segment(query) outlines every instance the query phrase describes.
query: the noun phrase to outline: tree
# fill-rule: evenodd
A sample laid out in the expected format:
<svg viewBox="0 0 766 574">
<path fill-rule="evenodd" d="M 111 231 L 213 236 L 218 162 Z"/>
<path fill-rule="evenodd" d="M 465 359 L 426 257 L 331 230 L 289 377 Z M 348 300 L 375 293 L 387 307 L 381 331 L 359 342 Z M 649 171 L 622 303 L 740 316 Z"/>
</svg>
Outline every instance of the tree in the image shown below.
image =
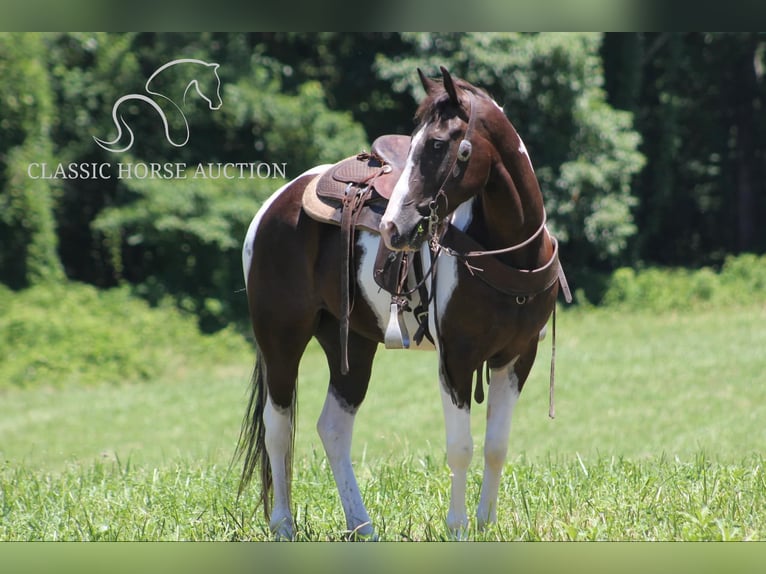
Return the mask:
<svg viewBox="0 0 766 574">
<path fill-rule="evenodd" d="M 198 315 L 202 329 L 210 332 L 246 315 L 246 300 L 242 295 L 241 245 L 248 225 L 260 203 L 285 182 L 282 178 L 229 180 L 196 178 L 192 165 L 239 162 L 285 165 L 288 177 L 295 177 L 316 164 L 334 162 L 367 146 L 364 130 L 347 112 L 329 110 L 321 84 L 312 80 L 301 82 L 292 90 L 285 89 L 282 79 L 283 64 L 265 55 L 259 45 L 249 46 L 247 59 L 236 56 L 249 40 L 240 36 L 229 36 L 214 42 L 217 52 L 202 54 L 206 60 L 227 62 L 221 72 L 223 105 L 219 111 L 192 116 L 195 136 L 179 154 L 171 149 L 171 156 L 158 147 L 149 155 L 124 156 L 123 161 L 180 161 L 190 166 L 181 178 L 166 180 L 120 180 L 121 192 L 88 223 L 95 241 L 105 246 L 109 256 L 109 266 L 114 276 L 134 284 L 136 291 L 154 303 L 169 296 L 181 307 Z M 149 44 L 139 35 L 140 52 L 149 57 Z M 155 42 L 163 46 L 167 40 L 161 35 Z M 151 70 L 159 58 L 153 52 Z"/>
<path fill-rule="evenodd" d="M 636 126 L 643 136 L 642 152 L 647 156 L 647 167 L 636 181 L 635 191 L 641 201 L 635 214 L 640 229 L 635 259 L 669 265 L 698 265 L 721 264 L 728 253 L 766 250 L 766 238 L 757 232 L 757 223 L 766 216 L 766 120 L 762 111 L 766 101 L 766 33 L 616 33 L 607 35 L 602 49 L 611 103 L 635 111 Z"/>
<path fill-rule="evenodd" d="M 637 150 L 640 138 L 632 126 L 632 114 L 614 109 L 606 102 L 599 50 L 601 38 L 599 34 L 422 33 L 404 35 L 411 46 L 411 56 L 392 58 L 380 55 L 376 64 L 380 75 L 390 80 L 394 90 L 421 95 L 415 67 L 423 67 L 427 73 L 434 74 L 439 65 L 445 65 L 452 73 L 486 89 L 503 107 L 524 140 L 532 159 L 543 191 L 553 230 L 561 240 L 570 265 L 612 266 L 627 261 L 629 240 L 637 230 L 631 211 L 636 202 L 631 192 L 632 180 L 644 164 L 643 156 Z"/>
<path fill-rule="evenodd" d="M 52 162 L 53 154 L 50 132 L 53 117 L 52 96 L 47 73 L 42 63 L 45 58 L 45 45 L 38 34 L 4 34 L 0 35 L 0 100 L 3 112 L 0 128 L 2 135 L 0 139 L 0 280 L 13 288 L 20 288 L 44 281 L 61 279 L 63 274 L 57 251 L 57 241 L 53 213 L 53 189 L 48 181 L 28 178 L 27 170 L 30 163 Z"/>
</svg>

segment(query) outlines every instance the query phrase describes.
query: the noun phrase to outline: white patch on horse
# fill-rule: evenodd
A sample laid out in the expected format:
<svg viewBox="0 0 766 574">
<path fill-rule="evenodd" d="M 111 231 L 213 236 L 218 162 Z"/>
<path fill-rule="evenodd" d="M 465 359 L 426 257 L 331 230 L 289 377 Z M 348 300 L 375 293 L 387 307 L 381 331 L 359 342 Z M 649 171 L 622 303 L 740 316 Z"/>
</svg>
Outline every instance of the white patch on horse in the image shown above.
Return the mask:
<svg viewBox="0 0 766 574">
<path fill-rule="evenodd" d="M 512 415 L 520 394 L 518 386 L 519 381 L 514 369 L 518 356 L 504 367 L 491 370 L 487 406 L 487 419 L 484 450 L 485 463 L 479 504 L 477 508 L 477 525 L 481 528 L 497 521 L 497 504 L 500 481 L 507 454 Z"/>
<path fill-rule="evenodd" d="M 534 171 L 534 168 L 532 164 L 531 158 L 525 145 L 523 141 L 519 135 L 519 147 L 518 149 L 519 153 L 523 155 L 527 162 L 531 170 Z"/>
<path fill-rule="evenodd" d="M 382 337 L 389 321 L 390 313 L 391 295 L 382 289 L 375 283 L 373 275 L 375 259 L 381 239 L 380 236 L 363 230 L 358 233 L 356 248 L 360 255 L 360 264 L 357 279 L 361 294 L 373 311 Z M 434 350 L 434 347 L 427 338 L 423 338 L 420 345 L 416 344 L 412 337 L 419 328 L 413 312 L 404 312 L 404 322 L 411 339 L 410 350 Z M 418 306 L 419 298 L 418 293 L 414 293 L 410 305 L 413 309 Z M 411 288 L 415 286 L 414 279 Z"/>
<path fill-rule="evenodd" d="M 470 199 L 460 204 L 451 217 L 451 224 L 464 232 L 472 220 L 473 214 L 474 198 L 470 198 Z"/>
<path fill-rule="evenodd" d="M 467 534 L 468 520 L 466 508 L 466 497 L 467 471 L 470 464 L 473 452 L 473 442 L 470 425 L 470 410 L 466 408 L 458 408 L 453 402 L 450 394 L 442 379 L 440 386 L 446 433 L 446 448 L 447 462 L 451 472 L 451 488 L 450 503 L 447 518 L 447 526 L 458 538 Z"/>
<path fill-rule="evenodd" d="M 273 506 L 270 521 L 270 529 L 278 539 L 291 540 L 294 536 L 294 525 L 290 505 L 290 495 L 288 487 L 288 479 L 286 463 L 290 447 L 290 442 L 292 423 L 292 415 L 289 409 L 281 409 L 274 404 L 268 395 L 263 415 L 265 430 L 265 446 L 272 469 L 273 487 Z"/>
<path fill-rule="evenodd" d="M 369 515 L 363 503 L 352 465 L 350 454 L 355 413 L 343 399 L 337 396 L 336 392 L 330 387 L 317 424 L 317 429 L 323 444 L 335 479 L 345 516 L 348 530 L 358 535 L 366 537 L 372 536 L 374 532 Z"/>
<path fill-rule="evenodd" d="M 381 226 L 396 221 L 400 218 L 400 214 L 403 202 L 409 190 L 409 182 L 410 176 L 414 168 L 414 162 L 412 157 L 412 153 L 418 146 L 428 125 L 424 125 L 413 137 L 411 141 L 410 150 L 404 169 L 393 190 L 389 201 L 385 211 L 381 219 Z"/>
<path fill-rule="evenodd" d="M 308 175 L 317 175 L 322 173 L 332 166 L 329 164 L 323 164 L 310 169 L 291 181 L 285 184 L 274 192 L 262 205 L 256 213 L 249 226 L 243 246 L 242 254 L 243 266 L 243 272 L 246 286 L 253 254 L 253 247 L 256 234 L 261 221 L 264 215 L 276 199 L 291 185 L 299 178 Z"/>
<path fill-rule="evenodd" d="M 436 267 L 437 281 L 437 291 L 429 306 L 429 328 L 432 334 L 437 333 L 435 320 L 437 316 L 441 322 L 458 281 L 458 264 L 457 259 L 450 255 L 441 252 Z M 451 216 L 451 223 L 464 232 L 472 221 L 474 197 L 458 206 Z M 422 257 L 424 261 L 424 272 L 428 273 L 430 266 L 430 248 L 427 241 L 421 249 Z M 429 283 L 429 293 L 433 288 L 433 279 Z"/>
</svg>

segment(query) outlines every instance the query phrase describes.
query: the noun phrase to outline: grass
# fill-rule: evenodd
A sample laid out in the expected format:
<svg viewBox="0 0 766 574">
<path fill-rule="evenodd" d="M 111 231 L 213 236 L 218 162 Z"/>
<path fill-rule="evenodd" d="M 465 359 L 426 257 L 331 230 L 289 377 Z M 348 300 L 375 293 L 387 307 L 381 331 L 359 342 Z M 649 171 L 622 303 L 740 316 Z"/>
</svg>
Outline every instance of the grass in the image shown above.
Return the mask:
<svg viewBox="0 0 766 574">
<path fill-rule="evenodd" d="M 766 538 L 766 484 L 763 455 L 766 413 L 766 309 L 759 305 L 656 314 L 587 308 L 559 314 L 556 420 L 547 419 L 549 341 L 545 341 L 514 417 L 509 459 L 500 493 L 500 522 L 486 531 L 470 533 L 474 540 L 717 540 Z M 260 510 L 256 511 L 256 487 L 236 499 L 237 470 L 229 465 L 244 408 L 251 355 L 244 346 L 209 362 L 184 363 L 182 349 L 169 369 L 153 380 L 113 383 L 0 389 L 0 540 L 263 540 L 269 537 Z M 370 391 L 357 420 L 353 455 L 364 498 L 383 540 L 441 540 L 449 536 L 444 526 L 450 482 L 444 458 L 443 427 L 433 354 L 380 351 Z M 319 348 L 312 344 L 301 365 L 294 501 L 301 540 L 342 540 L 344 521 L 330 472 L 314 428 L 326 391 L 327 369 Z M 469 508 L 478 502 L 484 405 L 474 407 L 475 456 L 469 479 Z"/>
<path fill-rule="evenodd" d="M 470 539 L 484 541 L 607 540 L 761 540 L 766 532 L 766 474 L 763 457 L 750 457 L 739 464 L 723 465 L 700 455 L 687 462 L 661 457 L 636 461 L 604 457 L 593 463 L 517 460 L 508 466 L 500 497 L 500 520 L 484 532 L 470 531 Z M 40 473 L 28 468 L 4 468 L 1 475 L 0 540 L 166 541 L 189 540 L 203 541 L 270 540 L 268 530 L 259 517 L 253 517 L 254 494 L 236 499 L 236 476 L 219 465 L 169 464 L 159 468 L 135 467 L 118 461 L 68 467 L 60 473 Z M 404 456 L 362 464 L 364 495 L 383 541 L 434 541 L 450 539 L 443 520 L 447 509 L 448 476 L 439 457 L 412 458 Z M 346 536 L 331 473 L 322 456 L 312 456 L 298 465 L 295 488 L 298 540 L 338 541 Z M 472 499 L 477 500 L 480 475 L 474 472 L 468 488 Z"/>
</svg>

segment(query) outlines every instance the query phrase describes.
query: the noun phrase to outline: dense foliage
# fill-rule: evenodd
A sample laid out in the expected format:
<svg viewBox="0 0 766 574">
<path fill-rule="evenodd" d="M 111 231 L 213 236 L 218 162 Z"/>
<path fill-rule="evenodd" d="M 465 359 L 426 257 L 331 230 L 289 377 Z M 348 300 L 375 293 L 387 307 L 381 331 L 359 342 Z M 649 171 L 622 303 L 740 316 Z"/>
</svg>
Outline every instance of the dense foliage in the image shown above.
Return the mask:
<svg viewBox="0 0 766 574">
<path fill-rule="evenodd" d="M 195 368 L 204 363 L 214 364 L 229 356 L 226 349 L 233 350 L 232 355 L 245 358 L 249 352 L 241 336 L 230 329 L 219 331 L 213 338 L 200 335 L 193 318 L 170 306 L 152 309 L 144 302 L 134 298 L 126 288 L 100 289 L 87 285 L 63 283 L 59 285 L 45 284 L 14 293 L 0 284 L 0 389 L 42 387 L 59 388 L 73 382 L 85 385 L 108 383 L 115 384 L 152 380 L 182 368 Z"/>
<path fill-rule="evenodd" d="M 730 254 L 764 251 L 766 238 L 755 224 L 766 216 L 766 120 L 761 112 L 766 94 L 766 36 L 762 34 L 700 34 L 270 33 L 236 34 L 60 33 L 56 34 L 0 34 L 0 281 L 14 289 L 64 277 L 106 288 L 125 282 L 155 305 L 166 298 L 197 315 L 204 330 L 214 331 L 245 315 L 239 250 L 247 224 L 262 201 L 284 182 L 281 177 L 257 179 L 142 179 L 110 178 L 44 179 L 29 177 L 29 164 L 167 163 L 252 162 L 284 165 L 287 179 L 318 163 L 330 162 L 360 151 L 382 132 L 410 132 L 419 90 L 415 67 L 436 75 L 439 64 L 487 89 L 504 108 L 526 142 L 542 185 L 552 227 L 562 241 L 562 253 L 575 284 L 591 291 L 593 272 L 651 265 L 721 266 Z M 92 137 L 111 138 L 116 133 L 111 107 L 122 95 L 143 92 L 147 78 L 166 63 L 183 57 L 219 63 L 222 107 L 214 113 L 192 88 L 183 92 L 183 110 L 193 135 L 186 146 L 173 147 L 164 139 L 155 110 L 135 101 L 119 111 L 137 136 L 131 150 L 117 155 L 98 148 Z M 173 108 L 161 99 L 172 132 L 184 128 Z M 600 301 L 605 285 L 588 293 L 589 300 Z M 183 91 L 184 84 L 171 76 L 167 84 Z"/>
</svg>

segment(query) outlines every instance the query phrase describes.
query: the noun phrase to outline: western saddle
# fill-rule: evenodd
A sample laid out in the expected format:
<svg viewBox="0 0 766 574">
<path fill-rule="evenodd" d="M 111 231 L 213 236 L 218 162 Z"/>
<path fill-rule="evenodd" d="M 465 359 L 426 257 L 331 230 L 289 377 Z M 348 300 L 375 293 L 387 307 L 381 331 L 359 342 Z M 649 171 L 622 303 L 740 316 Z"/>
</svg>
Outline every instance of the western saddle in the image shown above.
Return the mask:
<svg viewBox="0 0 766 574">
<path fill-rule="evenodd" d="M 348 372 L 347 345 L 349 318 L 354 298 L 354 283 L 351 279 L 353 268 L 355 236 L 357 229 L 363 229 L 379 235 L 380 221 L 396 184 L 403 170 L 411 138 L 403 135 L 382 135 L 374 141 L 369 152 L 349 157 L 332 166 L 309 182 L 303 194 L 303 209 L 314 220 L 339 226 L 341 230 L 342 261 L 341 270 L 341 341 L 342 373 Z M 402 315 L 409 308 L 404 297 L 399 295 L 405 285 L 409 264 L 404 253 L 391 251 L 381 242 L 374 268 L 374 277 L 377 284 L 392 295 L 392 314 L 385 336 L 385 343 L 388 348 L 409 348 L 409 339 Z M 420 341 L 423 335 L 429 336 L 425 324 L 416 335 L 416 341 Z M 422 264 L 417 260 L 416 278 L 422 274 Z"/>
</svg>

